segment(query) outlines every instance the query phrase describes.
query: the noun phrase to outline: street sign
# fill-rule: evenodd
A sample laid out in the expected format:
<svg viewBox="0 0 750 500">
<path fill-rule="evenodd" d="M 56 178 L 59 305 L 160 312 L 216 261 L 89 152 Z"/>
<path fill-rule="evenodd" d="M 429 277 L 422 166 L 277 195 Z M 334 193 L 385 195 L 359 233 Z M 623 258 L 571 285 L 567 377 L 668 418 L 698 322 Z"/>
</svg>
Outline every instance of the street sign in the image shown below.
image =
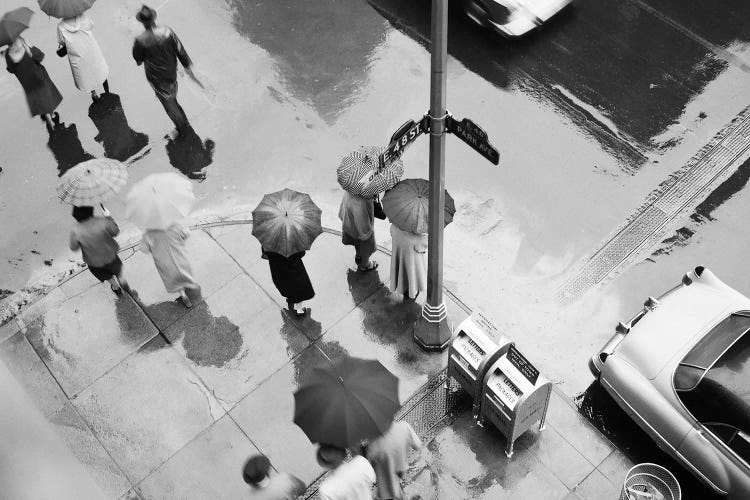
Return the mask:
<svg viewBox="0 0 750 500">
<path fill-rule="evenodd" d="M 417 122 L 410 120 L 406 122 L 392 135 L 390 143 L 386 149 L 379 157 L 380 168 L 384 168 L 400 157 L 406 147 L 422 134 L 427 132 L 427 117 L 426 115 Z"/>
<path fill-rule="evenodd" d="M 499 153 L 490 143 L 485 131 L 468 118 L 458 121 L 450 115 L 447 118 L 447 130 L 454 134 L 486 158 L 496 166 L 499 162 Z"/>
</svg>

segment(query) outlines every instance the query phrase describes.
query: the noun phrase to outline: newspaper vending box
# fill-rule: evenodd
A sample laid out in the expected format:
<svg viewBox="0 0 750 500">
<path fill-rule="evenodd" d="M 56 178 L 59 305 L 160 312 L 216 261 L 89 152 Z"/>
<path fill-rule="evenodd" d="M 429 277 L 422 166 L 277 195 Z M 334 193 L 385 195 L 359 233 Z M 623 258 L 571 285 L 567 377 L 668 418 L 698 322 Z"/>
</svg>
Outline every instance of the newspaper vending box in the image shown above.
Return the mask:
<svg viewBox="0 0 750 500">
<path fill-rule="evenodd" d="M 488 369 L 484 379 L 480 413 L 480 422 L 489 420 L 507 437 L 506 455 L 511 458 L 513 451 L 513 443 L 518 437 L 529 429 L 538 421 L 540 430 L 544 430 L 544 423 L 553 385 L 511 344 L 506 352 Z"/>
<path fill-rule="evenodd" d="M 482 391 L 482 386 L 486 370 L 509 349 L 511 342 L 501 334 L 491 321 L 482 312 L 475 312 L 457 326 L 449 351 L 447 376 L 456 380 L 472 397 L 474 402 L 474 416 L 478 418 Z"/>
</svg>

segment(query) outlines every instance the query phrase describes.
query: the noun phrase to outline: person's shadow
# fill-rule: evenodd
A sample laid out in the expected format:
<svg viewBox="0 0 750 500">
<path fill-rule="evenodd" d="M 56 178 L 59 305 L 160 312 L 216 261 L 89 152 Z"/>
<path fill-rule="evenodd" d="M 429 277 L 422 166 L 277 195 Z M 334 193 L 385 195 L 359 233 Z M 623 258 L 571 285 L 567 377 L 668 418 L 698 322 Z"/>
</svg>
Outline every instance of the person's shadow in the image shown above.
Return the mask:
<svg viewBox="0 0 750 500">
<path fill-rule="evenodd" d="M 57 163 L 58 176 L 61 176 L 71 168 L 81 162 L 95 158 L 94 156 L 84 150 L 79 138 L 77 128 L 75 124 L 71 124 L 67 126 L 63 123 L 59 123 L 49 130 L 49 137 L 47 145 L 51 151 Z"/>
<path fill-rule="evenodd" d="M 112 93 L 105 93 L 100 95 L 99 99 L 90 105 L 88 115 L 98 130 L 98 134 L 94 139 L 98 142 L 102 143 L 106 157 L 124 161 L 140 151 L 148 144 L 149 140 L 146 134 L 134 131 L 129 125 L 121 103 L 119 95 Z"/>
<path fill-rule="evenodd" d="M 213 140 L 209 139 L 203 141 L 191 127 L 187 132 L 180 134 L 175 138 L 167 136 L 167 141 L 166 148 L 170 163 L 175 168 L 191 179 L 205 180 L 206 176 L 205 170 L 212 162 L 215 144 Z"/>
</svg>

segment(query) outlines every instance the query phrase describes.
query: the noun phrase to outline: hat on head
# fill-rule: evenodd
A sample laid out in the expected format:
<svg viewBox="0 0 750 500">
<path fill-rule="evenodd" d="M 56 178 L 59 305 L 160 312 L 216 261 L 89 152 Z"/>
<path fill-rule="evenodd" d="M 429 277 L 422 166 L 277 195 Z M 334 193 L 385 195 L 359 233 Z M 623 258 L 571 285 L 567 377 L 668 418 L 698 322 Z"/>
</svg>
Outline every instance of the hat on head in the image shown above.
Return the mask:
<svg viewBox="0 0 750 500">
<path fill-rule="evenodd" d="M 316 456 L 318 462 L 322 467 L 329 468 L 334 468 L 341 464 L 346 456 L 346 451 L 345 449 L 329 445 L 321 445 L 318 450 Z"/>
<path fill-rule="evenodd" d="M 260 482 L 267 477 L 270 465 L 270 463 L 267 457 L 263 455 L 255 455 L 247 460 L 243 468 L 243 477 L 246 483 L 251 484 L 255 484 Z"/>
<path fill-rule="evenodd" d="M 141 8 L 136 14 L 136 19 L 141 22 L 148 22 L 156 20 L 157 15 L 156 11 L 149 7 L 144 4 Z"/>
</svg>

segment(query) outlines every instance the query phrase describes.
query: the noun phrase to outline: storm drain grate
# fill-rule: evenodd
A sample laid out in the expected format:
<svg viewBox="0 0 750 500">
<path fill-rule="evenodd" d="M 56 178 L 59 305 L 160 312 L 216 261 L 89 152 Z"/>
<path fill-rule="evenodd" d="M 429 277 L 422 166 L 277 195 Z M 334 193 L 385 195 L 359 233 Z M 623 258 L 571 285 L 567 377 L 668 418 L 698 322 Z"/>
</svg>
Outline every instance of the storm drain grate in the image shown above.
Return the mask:
<svg viewBox="0 0 750 500">
<path fill-rule="evenodd" d="M 622 269 L 628 263 L 660 241 L 660 237 L 669 226 L 688 211 L 692 211 L 714 189 L 750 157 L 750 107 L 747 107 L 715 136 L 678 171 L 673 174 L 648 196 L 646 200 L 611 237 L 605 240 L 601 246 L 589 255 L 575 274 L 563 283 L 554 296 L 562 304 L 569 303 L 578 298 L 591 288 Z"/>
</svg>

